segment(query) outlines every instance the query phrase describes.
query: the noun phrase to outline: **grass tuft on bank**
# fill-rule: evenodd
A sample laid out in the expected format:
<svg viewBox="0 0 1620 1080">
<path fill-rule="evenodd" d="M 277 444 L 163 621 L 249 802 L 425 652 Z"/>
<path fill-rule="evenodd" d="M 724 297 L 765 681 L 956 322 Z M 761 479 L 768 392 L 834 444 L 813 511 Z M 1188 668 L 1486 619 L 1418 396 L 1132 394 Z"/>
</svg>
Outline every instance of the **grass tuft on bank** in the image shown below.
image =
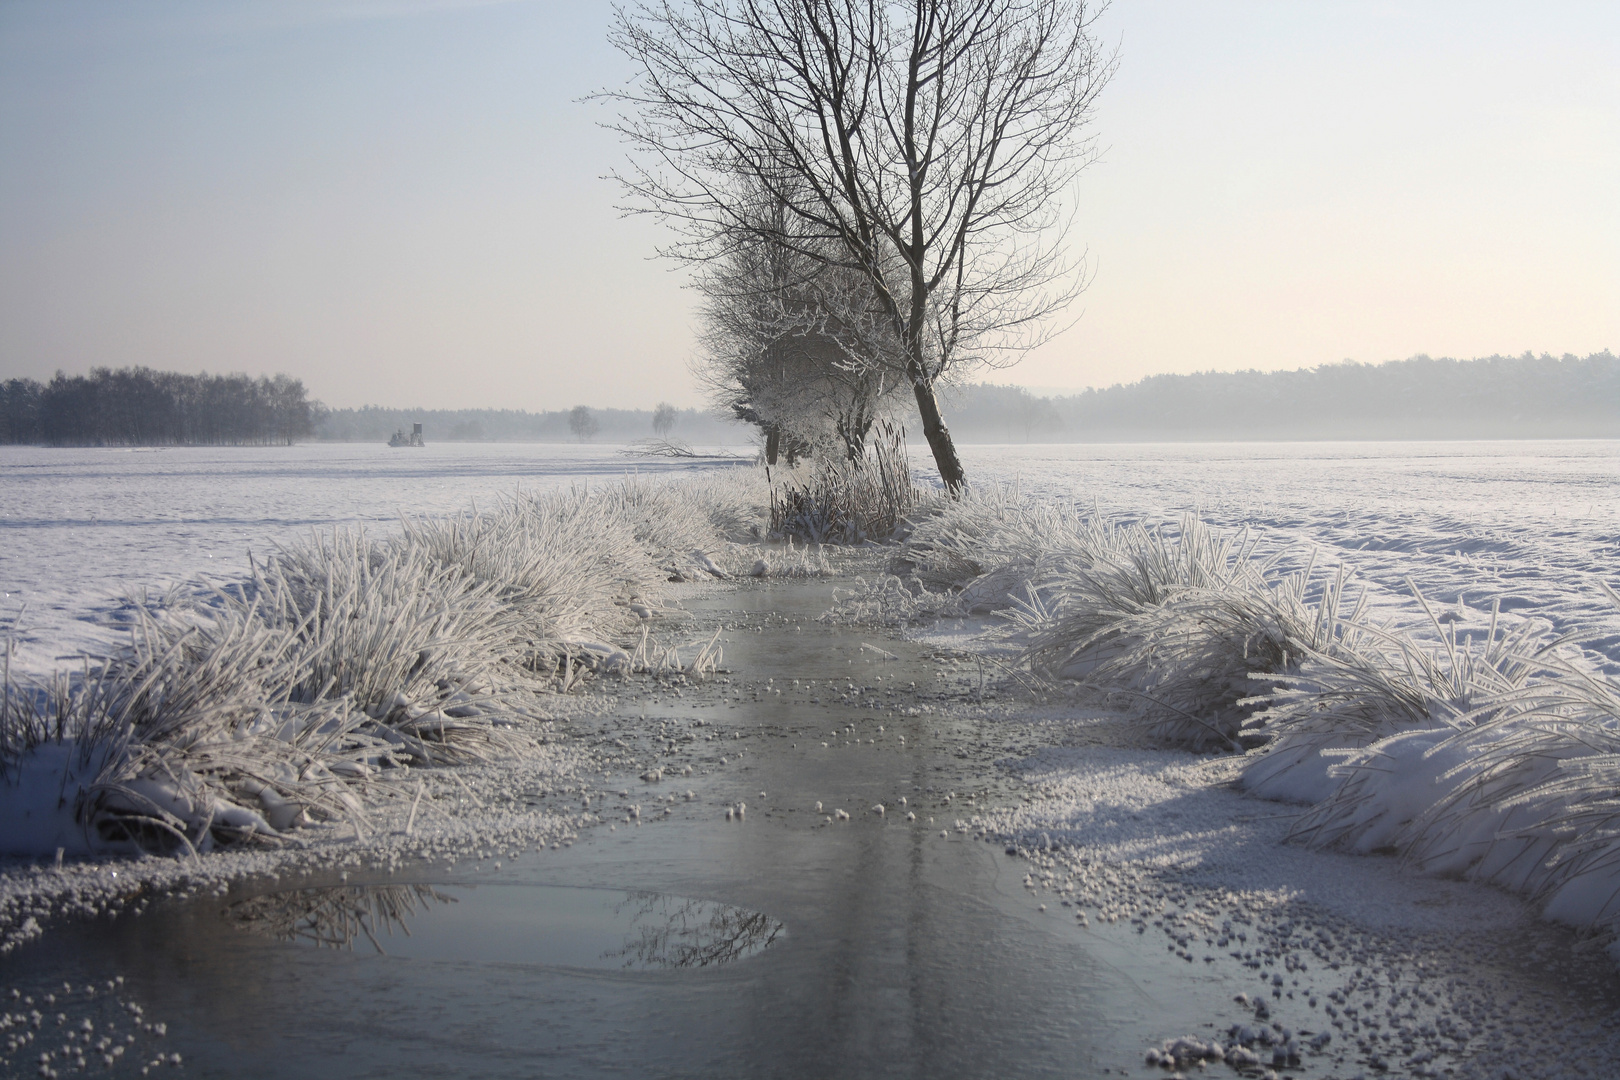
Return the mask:
<svg viewBox="0 0 1620 1080">
<path fill-rule="evenodd" d="M 410 796 L 400 781 L 410 770 L 513 759 L 534 745 L 529 729 L 547 694 L 570 690 L 605 673 L 681 665 L 678 650 L 653 647 L 646 628 L 665 605 L 669 582 L 771 573 L 757 542 L 769 496 L 761 470 L 739 469 L 670 485 L 630 480 L 599 490 L 515 495 L 494 508 L 442 519 L 407 521 L 398 535 L 379 540 L 358 529 L 338 529 L 254 560 L 249 578 L 223 587 L 174 591 L 160 602 L 136 604 L 130 640 L 118 653 L 36 681 L 6 668 L 0 707 L 0 808 L 5 853 L 30 856 L 152 852 L 187 854 L 234 846 L 285 846 L 323 832 L 364 837 L 377 804 Z M 803 553 L 778 562 L 777 573 L 814 572 Z M 687 662 L 712 671 L 719 647 L 712 644 Z"/>
<path fill-rule="evenodd" d="M 1423 871 L 1480 880 L 1533 898 L 1552 919 L 1620 935 L 1620 687 L 1573 638 L 1557 636 L 1543 619 L 1435 606 L 1409 582 L 1411 616 L 1395 623 L 1377 618 L 1348 566 L 1318 567 L 1313 556 L 1285 563 L 1246 533 L 1223 534 L 1191 515 L 1163 525 L 1114 521 L 1067 506 L 1025 499 L 1012 487 L 976 491 L 921 515 L 889 577 L 866 584 L 844 603 L 848 617 L 910 621 L 973 615 L 996 617 L 992 636 L 1050 690 L 1121 711 L 1166 745 L 1245 754 L 1242 784 L 1254 794 L 1304 805 L 1291 836 L 1313 846 L 1398 855 Z M 1620 595 L 1596 583 L 1618 607 Z"/>
</svg>

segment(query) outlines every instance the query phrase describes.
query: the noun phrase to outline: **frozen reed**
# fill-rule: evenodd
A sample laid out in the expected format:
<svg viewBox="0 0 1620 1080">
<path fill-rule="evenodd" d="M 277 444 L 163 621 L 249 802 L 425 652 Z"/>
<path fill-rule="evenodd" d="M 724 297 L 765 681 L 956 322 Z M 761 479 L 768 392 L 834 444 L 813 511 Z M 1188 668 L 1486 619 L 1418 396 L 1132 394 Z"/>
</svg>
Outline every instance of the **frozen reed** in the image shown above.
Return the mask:
<svg viewBox="0 0 1620 1080">
<path fill-rule="evenodd" d="M 871 453 L 856 461 L 823 460 L 811 468 L 808 476 L 786 475 L 780 484 L 773 485 L 770 498 L 770 532 L 774 538 L 791 537 L 814 544 L 850 544 L 888 539 L 926 498 L 912 478 L 902 430 L 887 422 L 880 424 L 871 445 Z"/>
<path fill-rule="evenodd" d="M 1572 640 L 1555 636 L 1545 621 L 1464 607 L 1440 611 L 1408 581 L 1419 617 L 1398 627 L 1375 621 L 1346 567 L 1285 570 L 1247 534 L 1221 535 L 1193 516 L 1165 526 L 1108 522 L 1097 515 L 1021 499 L 1012 488 L 974 492 L 923 517 L 908 538 L 895 575 L 853 600 L 864 615 L 996 613 L 1031 671 L 1048 684 L 1114 704 L 1161 741 L 1194 749 L 1248 748 L 1243 784 L 1256 794 L 1307 804 L 1292 832 L 1302 842 L 1363 852 L 1395 852 L 1422 870 L 1483 880 L 1534 898 L 1554 918 L 1615 934 L 1620 925 L 1620 688 Z"/>
<path fill-rule="evenodd" d="M 755 552 L 736 543 L 759 535 L 767 488 L 754 469 L 656 486 L 633 479 L 601 490 L 515 495 L 492 510 L 406 523 L 397 536 L 379 540 L 358 529 L 338 529 L 254 560 L 249 578 L 226 587 L 175 591 L 158 603 L 137 603 L 131 639 L 117 654 L 36 683 L 7 671 L 0 707 L 0 815 L 7 823 L 6 849 L 19 853 L 151 850 L 202 852 L 221 845 L 294 843 L 301 830 L 324 829 L 364 836 L 377 802 L 409 798 L 410 787 L 392 782 L 410 769 L 508 759 L 532 747 L 522 722 L 533 694 L 571 690 L 611 670 L 631 670 L 631 655 L 614 641 L 640 638 L 672 579 L 746 572 Z M 718 641 L 701 644 L 684 670 L 701 675 L 719 664 Z M 668 668 L 681 662 L 672 651 L 647 665 Z"/>
</svg>

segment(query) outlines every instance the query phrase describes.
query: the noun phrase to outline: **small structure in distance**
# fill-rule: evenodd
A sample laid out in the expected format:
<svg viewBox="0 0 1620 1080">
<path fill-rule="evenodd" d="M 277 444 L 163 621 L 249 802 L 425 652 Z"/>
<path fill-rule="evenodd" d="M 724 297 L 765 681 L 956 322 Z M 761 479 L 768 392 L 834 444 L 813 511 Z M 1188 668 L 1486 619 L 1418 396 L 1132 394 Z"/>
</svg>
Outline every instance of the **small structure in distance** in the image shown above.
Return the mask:
<svg viewBox="0 0 1620 1080">
<path fill-rule="evenodd" d="M 387 444 L 391 447 L 421 447 L 425 446 L 423 438 L 421 423 L 413 423 L 411 431 L 407 434 L 403 428 L 398 429 L 390 438 Z"/>
</svg>

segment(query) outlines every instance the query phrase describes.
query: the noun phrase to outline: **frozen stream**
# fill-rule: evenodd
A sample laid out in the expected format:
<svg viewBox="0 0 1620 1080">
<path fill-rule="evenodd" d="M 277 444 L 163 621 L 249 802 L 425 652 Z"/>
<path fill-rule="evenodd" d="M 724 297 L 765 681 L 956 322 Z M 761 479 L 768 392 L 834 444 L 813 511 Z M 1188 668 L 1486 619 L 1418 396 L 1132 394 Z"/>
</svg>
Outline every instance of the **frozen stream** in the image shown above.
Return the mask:
<svg viewBox="0 0 1620 1080">
<path fill-rule="evenodd" d="M 396 874 L 351 875 L 346 885 L 423 883 L 464 898 L 476 882 L 504 893 L 493 906 L 447 904 L 403 918 L 432 923 L 433 943 L 382 957 L 362 936 L 351 953 L 287 943 L 237 926 L 247 893 L 155 908 L 142 917 L 60 928 L 5 961 L 12 984 L 36 989 L 125 977 L 125 993 L 169 1025 L 162 1050 L 183 1054 L 189 1075 L 321 1076 L 1076 1076 L 1139 1066 L 1143 1045 L 1198 1020 L 1226 989 L 1150 952 L 1078 932 L 1068 911 L 1040 912 L 1019 883 L 1027 866 L 995 845 L 940 831 L 945 794 L 990 801 L 1007 782 L 985 779 L 978 726 L 934 715 L 876 720 L 877 711 L 791 693 L 738 703 L 709 693 L 623 707 L 720 737 L 697 740 L 685 756 L 695 774 L 649 784 L 616 775 L 604 787 L 630 786 L 646 824 L 589 829 L 573 848 L 462 867 L 406 867 Z M 749 957 L 698 969 L 605 970 L 601 964 L 532 962 L 536 934 L 579 934 L 577 902 L 558 903 L 558 888 L 646 892 L 722 903 L 780 921 L 783 933 Z M 883 641 L 900 659 L 880 659 L 860 637 L 810 621 L 828 606 L 829 582 L 710 594 L 692 607 L 753 609 L 732 635 L 726 663 L 753 683 L 872 676 L 917 687 L 921 702 L 944 694 L 938 666 L 907 642 Z M 264 883 L 257 893 L 340 884 L 328 881 Z M 654 818 L 658 799 L 689 790 L 669 818 Z M 443 958 L 443 943 L 463 934 L 466 957 Z M 743 818 L 728 821 L 725 807 L 746 802 Z M 908 823 L 900 797 L 923 812 Z"/>
<path fill-rule="evenodd" d="M 1339 1041 L 1278 1071 L 1286 1077 L 1355 1077 L 1370 1059 L 1317 1009 L 1314 996 L 1349 986 L 1371 1024 L 1377 993 L 1414 1004 L 1413 1025 L 1472 1023 L 1471 1050 L 1483 1064 L 1555 1050 L 1604 1071 L 1619 1059 L 1607 1033 L 1620 1001 L 1609 960 L 1571 952 L 1568 934 L 1535 922 L 1520 904 L 1473 886 L 1404 877 L 1388 860 L 1314 854 L 1275 845 L 1276 805 L 1195 787 L 1153 806 L 1154 774 L 1212 758 L 1077 746 L 1047 709 L 1005 702 L 976 705 L 976 670 L 927 646 L 817 622 L 837 581 L 704 591 L 688 598 L 698 632 L 724 625 L 732 680 L 697 686 L 639 682 L 622 689 L 616 709 L 575 724 L 578 735 L 637 761 L 662 760 L 667 778 L 645 781 L 613 765 L 591 798 L 599 822 L 571 848 L 483 853 L 475 859 L 298 880 L 264 880 L 206 899 L 155 904 L 144 916 L 65 924 L 4 960 L 5 985 L 39 1000 L 53 988 L 109 985 L 168 1027 L 155 1050 L 182 1056 L 186 1075 L 287 1077 L 500 1076 L 818 1077 L 1167 1076 L 1143 1063 L 1143 1050 L 1175 1036 L 1216 1037 L 1256 1017 L 1236 996 L 1264 997 L 1302 1042 L 1325 1030 Z M 1220 836 L 1201 870 L 1147 874 L 1127 861 L 1094 860 L 1090 867 L 1120 884 L 1106 905 L 1148 914 L 1090 922 L 1025 876 L 1083 861 L 1064 850 L 1055 862 L 1026 847 L 1015 856 L 955 822 L 1024 803 L 1055 738 L 1112 769 L 1129 757 L 1145 795 L 1129 814 L 1150 844 Z M 1241 920 L 1243 960 L 1171 929 L 1206 908 Z M 1392 1076 L 1450 1075 L 1415 1067 L 1380 1057 Z M 318 935 L 347 939 L 352 948 L 310 948 Z M 72 1030 L 90 1006 L 76 999 L 65 1025 Z M 1099 828 L 1116 832 L 1120 822 L 1098 805 Z M 150 1060 L 147 1045 L 113 1068 Z"/>
</svg>

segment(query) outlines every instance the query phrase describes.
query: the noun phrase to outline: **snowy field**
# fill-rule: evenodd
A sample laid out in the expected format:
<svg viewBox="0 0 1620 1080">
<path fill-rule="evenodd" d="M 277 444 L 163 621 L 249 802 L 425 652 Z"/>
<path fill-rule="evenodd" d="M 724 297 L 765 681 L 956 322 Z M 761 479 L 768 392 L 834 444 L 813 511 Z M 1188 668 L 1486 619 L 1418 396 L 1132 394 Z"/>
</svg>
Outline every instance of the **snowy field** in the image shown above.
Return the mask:
<svg viewBox="0 0 1620 1080">
<path fill-rule="evenodd" d="M 1620 443 L 1601 440 L 1563 441 L 985 446 L 964 449 L 969 476 L 1016 481 L 1025 494 L 1074 500 L 1123 519 L 1172 520 L 1187 510 L 1224 529 L 1248 527 L 1260 533 L 1262 549 L 1308 558 L 1314 547 L 1321 563 L 1341 561 L 1382 590 L 1405 595 L 1408 576 L 1433 601 L 1453 604 L 1460 593 L 1475 608 L 1500 598 L 1502 611 L 1539 615 L 1563 631 L 1598 624 L 1587 645 L 1603 654 L 1610 674 L 1620 669 L 1620 615 L 1593 585 L 1597 577 L 1616 585 L 1620 560 Z"/>
<path fill-rule="evenodd" d="M 102 651 L 115 637 L 107 616 L 130 592 L 157 591 L 198 576 L 225 582 L 244 575 L 249 551 L 259 555 L 337 525 L 361 525 L 380 534 L 397 530 L 402 517 L 427 518 L 493 505 L 506 495 L 575 486 L 598 487 L 626 476 L 673 477 L 718 467 L 713 460 L 699 464 L 629 457 L 614 446 L 539 444 L 454 444 L 405 449 L 369 444 L 315 444 L 286 447 L 123 449 L 60 449 L 0 446 L 0 628 L 17 634 L 16 665 L 39 672 L 57 667 L 76 653 Z"/>
<path fill-rule="evenodd" d="M 973 480 L 1016 483 L 1025 494 L 1073 499 L 1123 518 L 1165 519 L 1193 509 L 1218 526 L 1256 528 L 1269 548 L 1341 558 L 1368 580 L 1396 592 L 1408 575 L 1435 600 L 1453 604 L 1460 592 L 1471 605 L 1500 596 L 1503 610 L 1538 614 L 1562 629 L 1597 620 L 1603 629 L 1592 640 L 1612 671 L 1620 670 L 1620 619 L 1592 585 L 1594 576 L 1613 576 L 1620 551 L 1620 443 L 1612 441 L 1546 442 L 1077 445 L 963 446 L 962 453 Z M 198 575 L 227 581 L 245 572 L 246 556 L 344 523 L 392 531 L 403 516 L 429 517 L 492 504 L 513 491 L 601 484 L 627 476 L 674 477 L 726 466 L 711 461 L 675 462 L 625 457 L 616 446 L 541 444 L 441 444 L 409 452 L 376 445 L 318 444 L 289 447 L 179 448 L 150 451 L 0 447 L 0 627 L 16 634 L 16 665 L 48 671 L 79 651 L 101 651 L 114 637 L 109 615 L 127 593 L 165 588 Z M 925 454 L 913 449 L 920 473 L 929 474 Z"/>
</svg>

